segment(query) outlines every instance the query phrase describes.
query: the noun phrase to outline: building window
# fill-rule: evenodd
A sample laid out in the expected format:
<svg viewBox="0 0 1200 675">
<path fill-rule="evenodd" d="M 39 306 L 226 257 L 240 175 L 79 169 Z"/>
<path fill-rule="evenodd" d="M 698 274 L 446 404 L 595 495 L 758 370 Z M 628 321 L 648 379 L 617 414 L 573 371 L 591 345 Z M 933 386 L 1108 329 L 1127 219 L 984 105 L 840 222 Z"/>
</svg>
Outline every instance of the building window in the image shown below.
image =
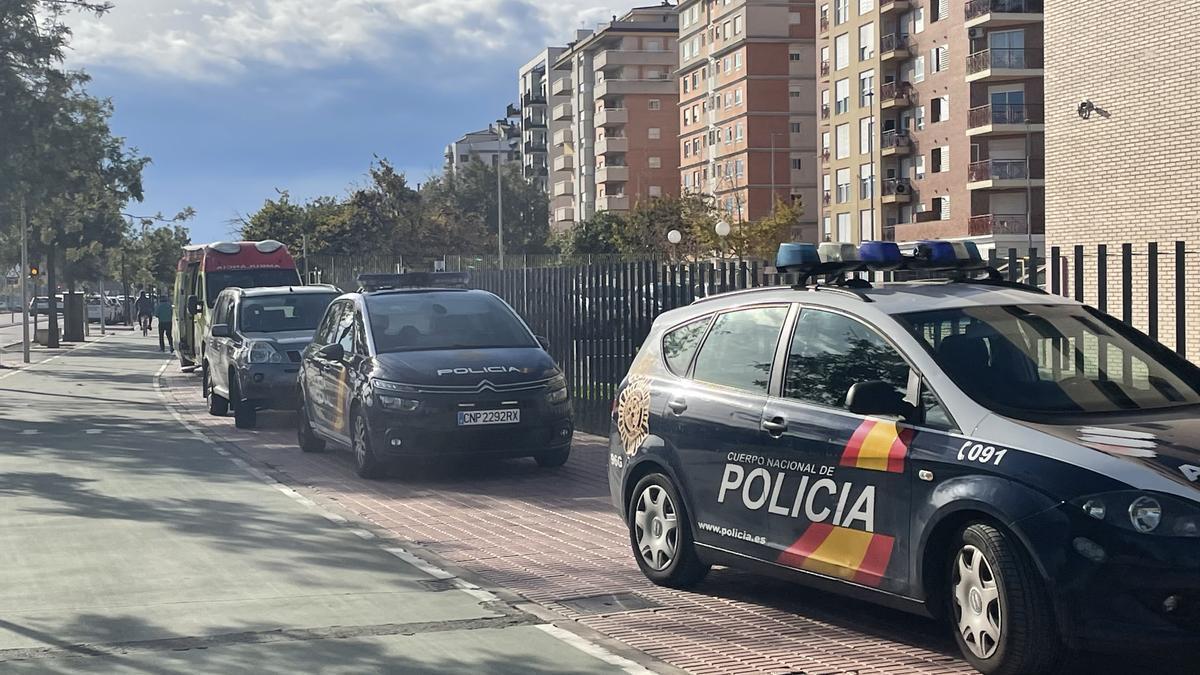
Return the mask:
<svg viewBox="0 0 1200 675">
<path fill-rule="evenodd" d="M 869 163 L 860 165 L 860 199 L 872 199 L 874 192 L 874 180 L 873 165 Z"/>
<path fill-rule="evenodd" d="M 822 132 L 822 148 L 823 152 L 827 154 L 830 150 L 831 141 L 830 132 Z"/>
<path fill-rule="evenodd" d="M 658 169 L 662 168 L 662 162 L 660 157 L 652 156 L 648 158 L 648 164 L 650 169 Z"/>
<path fill-rule="evenodd" d="M 802 60 L 802 54 L 799 52 L 789 52 L 789 60 L 793 62 L 798 62 Z"/>
<path fill-rule="evenodd" d="M 733 67 L 732 57 L 726 56 L 723 61 L 723 68 L 724 72 L 732 72 Z"/>
<path fill-rule="evenodd" d="M 661 99 L 650 99 L 648 102 L 648 109 L 652 111 L 657 111 L 661 110 Z"/>
<path fill-rule="evenodd" d="M 949 95 L 932 98 L 930 101 L 931 110 L 930 111 L 931 122 L 935 123 L 944 121 L 949 119 L 950 110 L 949 105 Z"/>
<path fill-rule="evenodd" d="M 934 22 L 947 19 L 949 13 L 948 4 L 948 0 L 937 0 L 933 3 L 935 6 L 931 18 L 931 22 Z"/>
<path fill-rule="evenodd" d="M 798 98 L 802 96 L 802 90 L 798 89 L 789 89 L 789 96 L 792 98 Z M 826 92 L 827 94 L 827 89 Z"/>
<path fill-rule="evenodd" d="M 872 58 L 875 46 L 874 31 L 874 23 L 868 23 L 859 27 L 858 36 L 859 40 L 858 44 L 859 54 L 859 60 L 862 61 Z"/>
<path fill-rule="evenodd" d="M 930 50 L 930 64 L 931 72 L 943 72 L 949 68 L 948 53 L 948 45 L 941 45 Z"/>
<path fill-rule="evenodd" d="M 835 114 L 841 114 L 847 112 L 849 107 L 849 79 L 840 79 L 835 84 Z"/>
<path fill-rule="evenodd" d="M 849 16 L 848 8 L 849 6 L 849 0 L 834 0 L 834 24 L 839 25 L 847 21 Z"/>
<path fill-rule="evenodd" d="M 872 136 L 873 130 L 873 117 L 860 118 L 859 141 L 860 139 L 860 154 L 871 154 L 873 145 L 872 147 L 873 140 Z"/>
<path fill-rule="evenodd" d="M 737 52 L 734 56 L 735 70 L 741 70 L 743 66 L 743 57 L 742 52 Z"/>
<path fill-rule="evenodd" d="M 919 6 L 912 9 L 911 13 L 911 17 L 914 35 L 924 32 L 924 8 Z"/>
<path fill-rule="evenodd" d="M 838 169 L 836 176 L 836 194 L 835 201 L 839 204 L 848 202 L 850 199 L 850 172 L 848 168 Z"/>
<path fill-rule="evenodd" d="M 874 0 L 858 0 L 859 8 L 858 12 L 860 16 L 865 15 L 872 11 L 874 7 Z"/>
<path fill-rule="evenodd" d="M 744 161 L 740 159 L 736 161 L 736 175 L 739 177 L 744 177 L 745 173 Z"/>
<path fill-rule="evenodd" d="M 791 169 L 795 171 L 799 171 L 803 169 L 802 158 L 795 158 L 794 156 L 791 160 Z"/>
<path fill-rule="evenodd" d="M 862 210 L 860 213 L 860 241 L 869 241 L 875 238 L 873 232 L 873 214 L 871 210 Z"/>
<path fill-rule="evenodd" d="M 923 130 L 925 127 L 925 106 L 918 106 L 915 110 L 915 130 Z"/>
<path fill-rule="evenodd" d="M 863 72 L 859 74 L 859 107 L 867 107 L 871 106 L 874 93 L 874 70 Z"/>
<path fill-rule="evenodd" d="M 690 89 L 690 78 L 684 77 L 682 80 L 682 92 L 685 94 L 689 93 Z"/>
<path fill-rule="evenodd" d="M 924 179 L 926 171 L 925 166 L 924 155 L 918 155 L 915 159 L 913 170 L 916 179 Z"/>
<path fill-rule="evenodd" d="M 648 195 L 651 197 L 659 197 L 662 195 L 662 191 L 661 186 L 651 185 L 648 189 Z"/>
<path fill-rule="evenodd" d="M 803 129 L 802 127 L 802 123 L 798 122 L 790 122 L 790 132 L 794 134 L 802 133 Z"/>
<path fill-rule="evenodd" d="M 940 196 L 932 198 L 932 211 L 938 214 L 940 220 L 950 220 L 950 200 L 949 196 Z"/>
<path fill-rule="evenodd" d="M 736 139 L 740 141 L 744 139 L 744 128 L 742 124 L 738 123 L 736 127 Z"/>
<path fill-rule="evenodd" d="M 738 35 L 742 34 L 743 20 L 741 16 L 736 16 L 733 21 L 733 31 L 734 35 Z"/>
<path fill-rule="evenodd" d="M 743 101 L 742 93 L 742 89 L 740 87 L 734 91 L 734 97 L 735 105 L 741 105 Z"/>
<path fill-rule="evenodd" d="M 802 23 L 803 21 L 801 13 L 797 12 L 789 12 L 789 23 L 793 25 Z"/>
<path fill-rule="evenodd" d="M 932 149 L 930 158 L 931 162 L 931 172 L 938 173 L 950 171 L 949 155 L 950 147 L 948 146 L 937 147 Z"/>
<path fill-rule="evenodd" d="M 838 241 L 846 242 L 850 241 L 851 233 L 850 213 L 839 213 L 837 216 L 837 233 Z"/>
<path fill-rule="evenodd" d="M 686 159 L 691 156 L 691 145 L 689 141 L 685 141 L 683 144 L 683 155 Z"/>
<path fill-rule="evenodd" d="M 910 81 L 916 83 L 923 82 L 925 78 L 925 59 L 923 55 L 915 57 L 912 61 Z"/>
<path fill-rule="evenodd" d="M 661 128 L 652 127 L 648 129 L 649 139 L 653 140 L 657 140 L 661 138 Z"/>
<path fill-rule="evenodd" d="M 834 45 L 835 49 L 835 70 L 840 70 L 846 68 L 849 63 L 849 34 L 845 33 L 836 37 Z"/>
<path fill-rule="evenodd" d="M 841 159 L 849 157 L 851 149 L 850 146 L 850 127 L 847 123 L 836 126 L 836 158 Z"/>
<path fill-rule="evenodd" d="M 823 241 L 829 241 L 832 239 L 831 224 L 831 218 L 828 216 L 823 216 Z"/>
</svg>

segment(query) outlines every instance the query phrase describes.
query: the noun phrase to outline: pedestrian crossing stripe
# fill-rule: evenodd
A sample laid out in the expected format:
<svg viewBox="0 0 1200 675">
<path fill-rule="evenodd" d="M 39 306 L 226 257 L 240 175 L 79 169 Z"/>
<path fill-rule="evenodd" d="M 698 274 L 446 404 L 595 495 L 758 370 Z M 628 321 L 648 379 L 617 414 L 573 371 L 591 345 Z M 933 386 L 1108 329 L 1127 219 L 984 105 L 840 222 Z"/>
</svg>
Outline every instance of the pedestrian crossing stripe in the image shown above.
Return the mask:
<svg viewBox="0 0 1200 675">
<path fill-rule="evenodd" d="M 882 583 L 894 546 L 894 537 L 821 523 L 813 523 L 798 540 L 780 554 L 776 560 L 779 564 L 874 587 Z"/>
<path fill-rule="evenodd" d="M 840 463 L 842 467 L 899 473 L 904 472 L 904 463 L 913 434 L 911 429 L 898 429 L 895 421 L 866 419 L 860 424 L 845 447 Z"/>
</svg>

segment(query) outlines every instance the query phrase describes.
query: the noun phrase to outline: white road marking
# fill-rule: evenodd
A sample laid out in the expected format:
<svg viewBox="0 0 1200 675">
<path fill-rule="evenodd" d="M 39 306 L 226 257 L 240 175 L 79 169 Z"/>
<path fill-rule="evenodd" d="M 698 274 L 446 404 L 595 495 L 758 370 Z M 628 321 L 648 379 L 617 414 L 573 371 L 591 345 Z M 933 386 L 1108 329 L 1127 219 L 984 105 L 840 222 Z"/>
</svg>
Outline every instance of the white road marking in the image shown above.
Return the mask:
<svg viewBox="0 0 1200 675">
<path fill-rule="evenodd" d="M 36 435 L 40 433 L 39 430 L 33 429 L 25 429 L 20 432 L 21 435 Z"/>
<path fill-rule="evenodd" d="M 0 376 L 0 381 L 21 373 L 30 371 L 36 367 L 50 363 L 66 355 L 78 350 L 92 346 L 112 336 L 111 335 L 101 337 L 93 341 L 78 345 L 66 351 L 38 362 L 34 362 L 27 365 L 19 366 L 13 371 Z"/>
<path fill-rule="evenodd" d="M 90 435 L 98 435 L 103 433 L 104 432 L 100 429 L 87 429 L 86 431 L 85 429 L 85 434 Z"/>
</svg>

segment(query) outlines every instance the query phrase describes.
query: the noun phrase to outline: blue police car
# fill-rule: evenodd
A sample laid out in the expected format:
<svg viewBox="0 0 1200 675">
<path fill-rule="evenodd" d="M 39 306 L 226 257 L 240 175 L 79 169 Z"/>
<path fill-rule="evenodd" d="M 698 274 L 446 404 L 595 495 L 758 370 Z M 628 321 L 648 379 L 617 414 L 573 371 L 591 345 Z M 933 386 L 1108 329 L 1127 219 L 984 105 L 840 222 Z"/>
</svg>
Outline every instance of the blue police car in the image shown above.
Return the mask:
<svg viewBox="0 0 1200 675">
<path fill-rule="evenodd" d="M 829 274 L 831 283 L 755 289 L 712 297 L 660 315 L 619 389 L 610 438 L 610 484 L 613 501 L 625 519 L 637 564 L 652 582 L 673 587 L 693 586 L 716 564 L 752 569 L 889 606 L 943 618 L 950 624 L 964 657 L 982 673 L 1055 673 L 1072 649 L 1200 643 L 1200 369 L 1135 329 L 1078 302 L 1002 280 L 980 262 L 977 249 L 958 243 L 924 242 L 909 256 L 890 243 L 783 245 L 777 265 L 806 279 Z M 873 285 L 850 273 L 865 270 L 934 270 L 947 278 Z"/>
</svg>

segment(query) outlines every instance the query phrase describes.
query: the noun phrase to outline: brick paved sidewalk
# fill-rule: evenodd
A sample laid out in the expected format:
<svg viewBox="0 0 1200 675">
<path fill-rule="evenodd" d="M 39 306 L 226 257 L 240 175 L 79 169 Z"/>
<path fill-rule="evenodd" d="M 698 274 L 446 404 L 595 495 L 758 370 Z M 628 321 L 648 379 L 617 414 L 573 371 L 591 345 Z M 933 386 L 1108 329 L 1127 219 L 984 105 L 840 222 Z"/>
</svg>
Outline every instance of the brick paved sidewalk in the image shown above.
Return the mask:
<svg viewBox="0 0 1200 675">
<path fill-rule="evenodd" d="M 217 438 L 236 445 L 250 458 L 277 472 L 282 479 L 316 499 L 327 499 L 405 542 L 414 543 L 498 587 L 502 587 L 548 609 L 563 620 L 574 621 L 662 661 L 692 673 L 804 673 L 808 675 L 844 673 L 973 673 L 961 659 L 947 629 L 929 620 L 733 570 L 716 569 L 694 593 L 655 587 L 639 572 L 630 550 L 626 530 L 609 503 L 605 439 L 579 436 L 569 465 L 557 470 L 539 469 L 530 459 L 417 468 L 383 481 L 366 481 L 356 477 L 348 453 L 303 454 L 297 447 L 290 414 L 261 414 L 259 430 L 237 430 L 231 420 L 206 416 L 197 378 L 168 369 L 164 394 L 187 410 L 189 419 Z M 627 594 L 647 607 L 627 609 L 571 601 L 609 594 Z"/>
</svg>

